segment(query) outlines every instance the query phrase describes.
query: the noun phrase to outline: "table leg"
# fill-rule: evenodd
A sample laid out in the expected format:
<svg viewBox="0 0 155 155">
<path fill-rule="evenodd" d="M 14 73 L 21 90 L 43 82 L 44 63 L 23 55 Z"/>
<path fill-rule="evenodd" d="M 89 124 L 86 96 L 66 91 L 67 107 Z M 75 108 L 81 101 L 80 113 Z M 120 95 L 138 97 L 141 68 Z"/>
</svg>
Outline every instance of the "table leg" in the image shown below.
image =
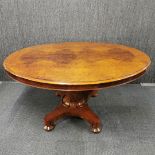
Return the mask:
<svg viewBox="0 0 155 155">
<path fill-rule="evenodd" d="M 57 95 L 61 97 L 61 103 L 51 112 L 46 115 L 44 119 L 44 124 L 45 124 L 44 128 L 46 131 L 50 131 L 51 130 L 55 127 L 54 122 L 60 118 L 64 116 L 74 116 L 79 117 L 87 121 L 91 124 L 91 131 L 95 133 L 99 133 L 101 130 L 101 122 L 99 118 L 89 107 L 87 103 L 88 98 L 96 96 L 96 91 L 70 91 L 72 92 L 65 91 L 67 92 L 60 91 L 62 92 L 57 92 Z"/>
</svg>

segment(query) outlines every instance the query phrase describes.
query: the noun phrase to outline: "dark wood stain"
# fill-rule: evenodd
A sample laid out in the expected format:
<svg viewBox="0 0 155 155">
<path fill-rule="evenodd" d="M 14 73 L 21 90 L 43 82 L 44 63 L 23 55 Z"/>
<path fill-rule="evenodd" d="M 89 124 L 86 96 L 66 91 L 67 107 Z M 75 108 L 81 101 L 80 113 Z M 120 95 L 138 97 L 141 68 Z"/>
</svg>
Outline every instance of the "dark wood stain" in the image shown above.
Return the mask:
<svg viewBox="0 0 155 155">
<path fill-rule="evenodd" d="M 97 61 L 102 61 L 106 59 L 112 59 L 122 61 L 132 61 L 132 60 L 134 57 L 134 55 L 130 52 L 126 50 L 123 50 L 119 48 L 110 49 L 106 51 L 100 51 L 93 49 L 86 47 L 88 48 L 84 48 L 77 53 L 74 52 L 69 49 L 65 49 L 57 50 L 54 52 L 40 52 L 37 54 L 36 52 L 32 53 L 27 53 L 21 57 L 22 60 L 24 64 L 29 65 L 30 65 L 35 62 L 40 61 L 51 61 L 55 63 L 57 67 L 60 66 L 69 64 L 76 59 L 79 60 L 83 60 L 89 63 L 94 63 Z"/>
<path fill-rule="evenodd" d="M 37 61 L 51 61 L 55 62 L 58 66 L 62 64 L 64 64 L 62 65 L 68 64 L 76 58 L 76 55 L 68 49 L 64 49 L 62 50 L 57 50 L 57 51 L 53 53 L 48 52 L 48 53 L 44 52 L 40 52 L 38 55 L 35 53 L 27 53 L 21 57 L 21 58 L 25 65 L 26 64 L 31 64 Z"/>
<path fill-rule="evenodd" d="M 115 49 L 111 49 L 104 53 L 104 54 L 106 57 L 107 58 L 118 60 L 127 61 L 132 61 L 132 60 L 134 57 L 134 55 L 130 52 L 126 50 L 123 50 L 119 48 L 113 48 Z"/>
<path fill-rule="evenodd" d="M 87 48 L 82 48 L 84 49 L 80 51 L 79 54 L 80 58 L 92 63 L 97 61 L 101 61 L 107 59 L 112 59 L 122 61 L 133 61 L 131 60 L 135 57 L 134 56 L 130 51 L 120 49 L 120 48 L 109 49 L 109 50 L 101 52 L 100 50 L 100 52 L 94 49 L 95 50 Z"/>
</svg>

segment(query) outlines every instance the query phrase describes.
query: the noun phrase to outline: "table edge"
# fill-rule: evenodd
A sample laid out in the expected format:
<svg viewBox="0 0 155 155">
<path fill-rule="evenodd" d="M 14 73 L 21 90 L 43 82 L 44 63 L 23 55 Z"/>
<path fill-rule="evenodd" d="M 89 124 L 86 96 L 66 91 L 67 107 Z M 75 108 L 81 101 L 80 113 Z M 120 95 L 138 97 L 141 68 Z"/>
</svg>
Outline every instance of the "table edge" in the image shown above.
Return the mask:
<svg viewBox="0 0 155 155">
<path fill-rule="evenodd" d="M 146 69 L 144 70 L 138 74 L 128 77 L 127 78 L 115 81 L 106 83 L 95 84 L 83 85 L 66 85 L 56 84 L 52 84 L 37 82 L 25 79 L 12 74 L 10 72 L 6 71 L 7 74 L 13 79 L 20 82 L 32 87 L 40 88 L 45 89 L 51 90 L 64 91 L 80 91 L 95 90 L 99 90 L 109 87 L 116 86 L 128 83 L 133 81 L 137 79 L 141 76 L 145 74 L 144 73 L 148 70 Z"/>
</svg>

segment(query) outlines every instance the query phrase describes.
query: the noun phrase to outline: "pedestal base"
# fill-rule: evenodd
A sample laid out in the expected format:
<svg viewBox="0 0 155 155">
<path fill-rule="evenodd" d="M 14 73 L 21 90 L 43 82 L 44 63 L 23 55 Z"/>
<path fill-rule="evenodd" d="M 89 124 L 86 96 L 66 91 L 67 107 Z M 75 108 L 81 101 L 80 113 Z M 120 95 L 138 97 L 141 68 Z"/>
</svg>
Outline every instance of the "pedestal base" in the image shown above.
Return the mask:
<svg viewBox="0 0 155 155">
<path fill-rule="evenodd" d="M 91 124 L 91 131 L 95 133 L 99 133 L 101 130 L 101 122 L 99 118 L 89 107 L 87 103 L 88 98 L 90 97 L 94 97 L 97 95 L 96 91 L 83 91 L 73 92 L 75 91 L 69 92 L 64 92 L 60 91 L 62 92 L 57 92 L 57 96 L 60 96 L 61 98 L 61 103 L 51 112 L 46 115 L 44 119 L 44 125 L 45 123 L 44 129 L 47 131 L 51 131 L 55 126 L 54 122 L 60 118 L 64 116 L 74 116 L 79 117 L 87 121 Z"/>
</svg>

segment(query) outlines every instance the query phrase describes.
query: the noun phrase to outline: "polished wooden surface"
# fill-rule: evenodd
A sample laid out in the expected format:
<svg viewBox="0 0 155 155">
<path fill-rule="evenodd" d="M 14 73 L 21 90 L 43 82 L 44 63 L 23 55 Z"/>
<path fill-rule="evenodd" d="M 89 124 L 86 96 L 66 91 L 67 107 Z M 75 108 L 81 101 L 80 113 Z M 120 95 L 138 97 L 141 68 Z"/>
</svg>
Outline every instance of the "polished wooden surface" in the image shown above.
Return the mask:
<svg viewBox="0 0 155 155">
<path fill-rule="evenodd" d="M 102 88 L 121 84 L 129 82 L 135 79 L 144 74 L 146 70 L 150 64 L 150 58 L 144 53 L 136 49 L 128 47 L 122 45 L 99 43 L 90 43 L 86 42 L 80 43 L 77 42 L 71 43 L 53 44 L 47 44 L 30 47 L 20 50 L 12 54 L 5 59 L 4 63 L 4 67 L 9 75 L 14 79 L 23 83 L 36 87 L 55 90 L 58 90 L 57 95 L 61 97 L 60 104 L 51 112 L 46 115 L 44 119 L 44 129 L 48 131 L 52 130 L 55 126 L 55 121 L 62 117 L 67 115 L 79 117 L 87 121 L 91 124 L 91 131 L 98 134 L 101 130 L 101 121 L 97 115 L 91 110 L 87 104 L 88 97 L 92 97 L 97 95 L 96 90 L 102 89 Z"/>
<path fill-rule="evenodd" d="M 4 68 L 11 74 L 17 77 L 36 82 L 48 84 L 69 85 L 86 85 L 103 84 L 113 82 L 120 80 L 126 79 L 141 73 L 141 72 L 145 71 L 150 64 L 150 58 L 144 53 L 136 49 L 121 45 L 106 43 L 101 43 L 79 42 L 67 42 L 69 43 L 51 44 L 46 44 L 34 46 L 22 49 L 15 52 L 10 55 L 5 59 L 4 64 Z"/>
</svg>

